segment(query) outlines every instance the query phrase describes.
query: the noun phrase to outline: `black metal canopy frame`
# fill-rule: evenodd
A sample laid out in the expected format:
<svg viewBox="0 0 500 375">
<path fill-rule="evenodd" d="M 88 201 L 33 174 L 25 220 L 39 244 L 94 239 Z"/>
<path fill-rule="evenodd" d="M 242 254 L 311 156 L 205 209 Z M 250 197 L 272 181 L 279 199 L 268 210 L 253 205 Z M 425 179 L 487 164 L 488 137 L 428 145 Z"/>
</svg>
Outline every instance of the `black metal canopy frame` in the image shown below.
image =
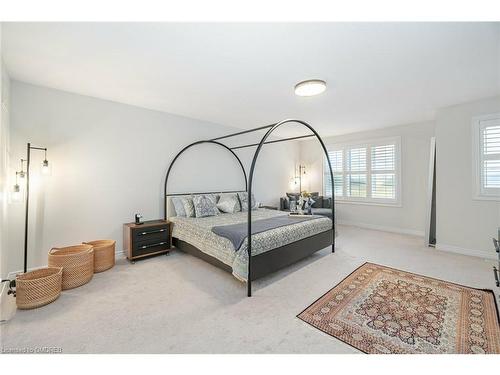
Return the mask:
<svg viewBox="0 0 500 375">
<path fill-rule="evenodd" d="M 168 213 L 168 197 L 190 194 L 232 193 L 235 193 L 239 191 L 195 192 L 191 192 L 168 194 L 168 180 L 173 166 L 179 157 L 187 150 L 194 146 L 207 143 L 220 146 L 228 150 L 237 160 L 242 170 L 245 181 L 245 190 L 248 194 L 248 200 L 250 205 L 251 200 L 254 173 L 259 154 L 264 144 L 270 144 L 300 139 L 312 137 L 316 137 L 320 143 L 325 154 L 329 169 L 331 182 L 332 200 L 331 208 L 332 210 L 332 230 L 333 234 L 332 247 L 332 254 L 335 250 L 335 231 L 334 208 L 335 204 L 334 189 L 334 181 L 332 168 L 330 160 L 328 156 L 328 152 L 322 139 L 312 126 L 303 121 L 295 119 L 287 119 L 280 122 L 243 131 L 207 140 L 198 141 L 190 144 L 182 149 L 174 158 L 171 162 L 166 174 L 164 188 L 165 203 L 164 208 L 164 218 L 167 219 Z M 267 140 L 275 130 L 283 125 L 292 123 L 298 123 L 308 128 L 314 134 L 311 134 L 275 140 Z M 228 146 L 218 141 L 225 139 L 265 129 L 268 129 L 259 143 L 248 144 L 232 147 Z M 247 219 L 248 231 L 247 239 L 248 265 L 247 294 L 249 298 L 252 293 L 251 277 L 252 265 L 252 211 L 249 206 Z M 257 147 L 255 151 L 250 169 L 248 179 L 244 166 L 240 159 L 234 151 L 249 147 Z"/>
</svg>

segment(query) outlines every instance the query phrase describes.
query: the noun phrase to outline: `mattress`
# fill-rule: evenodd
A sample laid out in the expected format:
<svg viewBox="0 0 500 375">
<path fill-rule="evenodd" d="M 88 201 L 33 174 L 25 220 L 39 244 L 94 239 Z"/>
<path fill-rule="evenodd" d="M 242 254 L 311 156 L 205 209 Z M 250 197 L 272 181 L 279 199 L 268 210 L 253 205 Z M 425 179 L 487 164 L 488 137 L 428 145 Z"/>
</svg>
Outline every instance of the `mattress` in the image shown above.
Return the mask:
<svg viewBox="0 0 500 375">
<path fill-rule="evenodd" d="M 172 217 L 168 220 L 173 222 L 172 236 L 193 245 L 201 251 L 215 258 L 231 267 L 233 275 L 241 281 L 246 281 L 248 273 L 248 239 L 245 239 L 239 249 L 235 249 L 231 241 L 212 232 L 212 227 L 247 222 L 247 212 L 238 212 L 231 214 L 225 213 L 215 216 L 200 218 Z M 270 230 L 252 235 L 252 255 L 257 255 L 288 244 L 332 229 L 331 219 L 323 217 L 315 220 L 304 221 Z M 252 221 L 260 220 L 288 214 L 287 212 L 260 208 L 252 212 Z"/>
</svg>

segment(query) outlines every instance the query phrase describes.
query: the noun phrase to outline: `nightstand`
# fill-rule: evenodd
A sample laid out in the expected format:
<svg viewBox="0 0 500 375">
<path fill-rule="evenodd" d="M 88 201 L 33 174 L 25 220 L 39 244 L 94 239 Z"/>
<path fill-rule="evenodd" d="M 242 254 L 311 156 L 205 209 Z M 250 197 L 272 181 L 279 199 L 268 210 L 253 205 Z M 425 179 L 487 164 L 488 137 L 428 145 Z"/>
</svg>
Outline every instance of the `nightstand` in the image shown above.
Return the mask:
<svg viewBox="0 0 500 375">
<path fill-rule="evenodd" d="M 138 259 L 149 256 L 163 254 L 168 254 L 171 248 L 171 222 L 164 220 L 154 220 L 150 221 L 147 221 L 142 224 L 138 225 L 134 223 L 127 223 L 123 225 L 123 237 L 124 251 L 127 257 L 133 264 L 136 259 Z"/>
</svg>

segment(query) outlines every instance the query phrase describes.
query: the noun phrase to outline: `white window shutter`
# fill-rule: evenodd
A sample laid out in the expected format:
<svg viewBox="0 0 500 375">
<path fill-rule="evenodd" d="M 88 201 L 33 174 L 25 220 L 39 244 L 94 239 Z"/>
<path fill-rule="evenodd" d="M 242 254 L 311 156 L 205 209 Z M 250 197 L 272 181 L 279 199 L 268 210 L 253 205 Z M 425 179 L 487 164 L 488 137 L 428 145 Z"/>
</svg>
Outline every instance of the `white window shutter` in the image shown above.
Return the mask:
<svg viewBox="0 0 500 375">
<path fill-rule="evenodd" d="M 395 144 L 386 144 L 388 145 L 373 146 L 371 149 L 371 169 L 372 173 L 371 178 L 371 194 L 372 198 L 389 199 L 396 199 L 396 176 L 395 172 L 396 166 Z"/>
<path fill-rule="evenodd" d="M 500 189 L 500 125 L 494 125 L 490 126 L 485 126 L 482 130 L 482 173 L 483 189 Z"/>
</svg>

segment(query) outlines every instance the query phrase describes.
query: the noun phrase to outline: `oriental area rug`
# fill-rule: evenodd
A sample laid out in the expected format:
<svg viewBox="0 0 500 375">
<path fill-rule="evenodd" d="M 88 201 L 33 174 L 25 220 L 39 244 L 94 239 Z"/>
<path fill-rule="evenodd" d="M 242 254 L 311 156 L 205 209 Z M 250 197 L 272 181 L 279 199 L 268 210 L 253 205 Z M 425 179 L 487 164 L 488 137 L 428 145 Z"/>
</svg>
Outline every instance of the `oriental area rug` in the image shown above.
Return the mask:
<svg viewBox="0 0 500 375">
<path fill-rule="evenodd" d="M 366 353 L 375 354 L 386 353 L 399 354 L 412 353 L 423 354 L 500 353 L 500 328 L 497 308 L 493 291 L 471 288 L 370 263 L 365 263 L 298 315 L 300 319 L 318 329 Z"/>
</svg>

